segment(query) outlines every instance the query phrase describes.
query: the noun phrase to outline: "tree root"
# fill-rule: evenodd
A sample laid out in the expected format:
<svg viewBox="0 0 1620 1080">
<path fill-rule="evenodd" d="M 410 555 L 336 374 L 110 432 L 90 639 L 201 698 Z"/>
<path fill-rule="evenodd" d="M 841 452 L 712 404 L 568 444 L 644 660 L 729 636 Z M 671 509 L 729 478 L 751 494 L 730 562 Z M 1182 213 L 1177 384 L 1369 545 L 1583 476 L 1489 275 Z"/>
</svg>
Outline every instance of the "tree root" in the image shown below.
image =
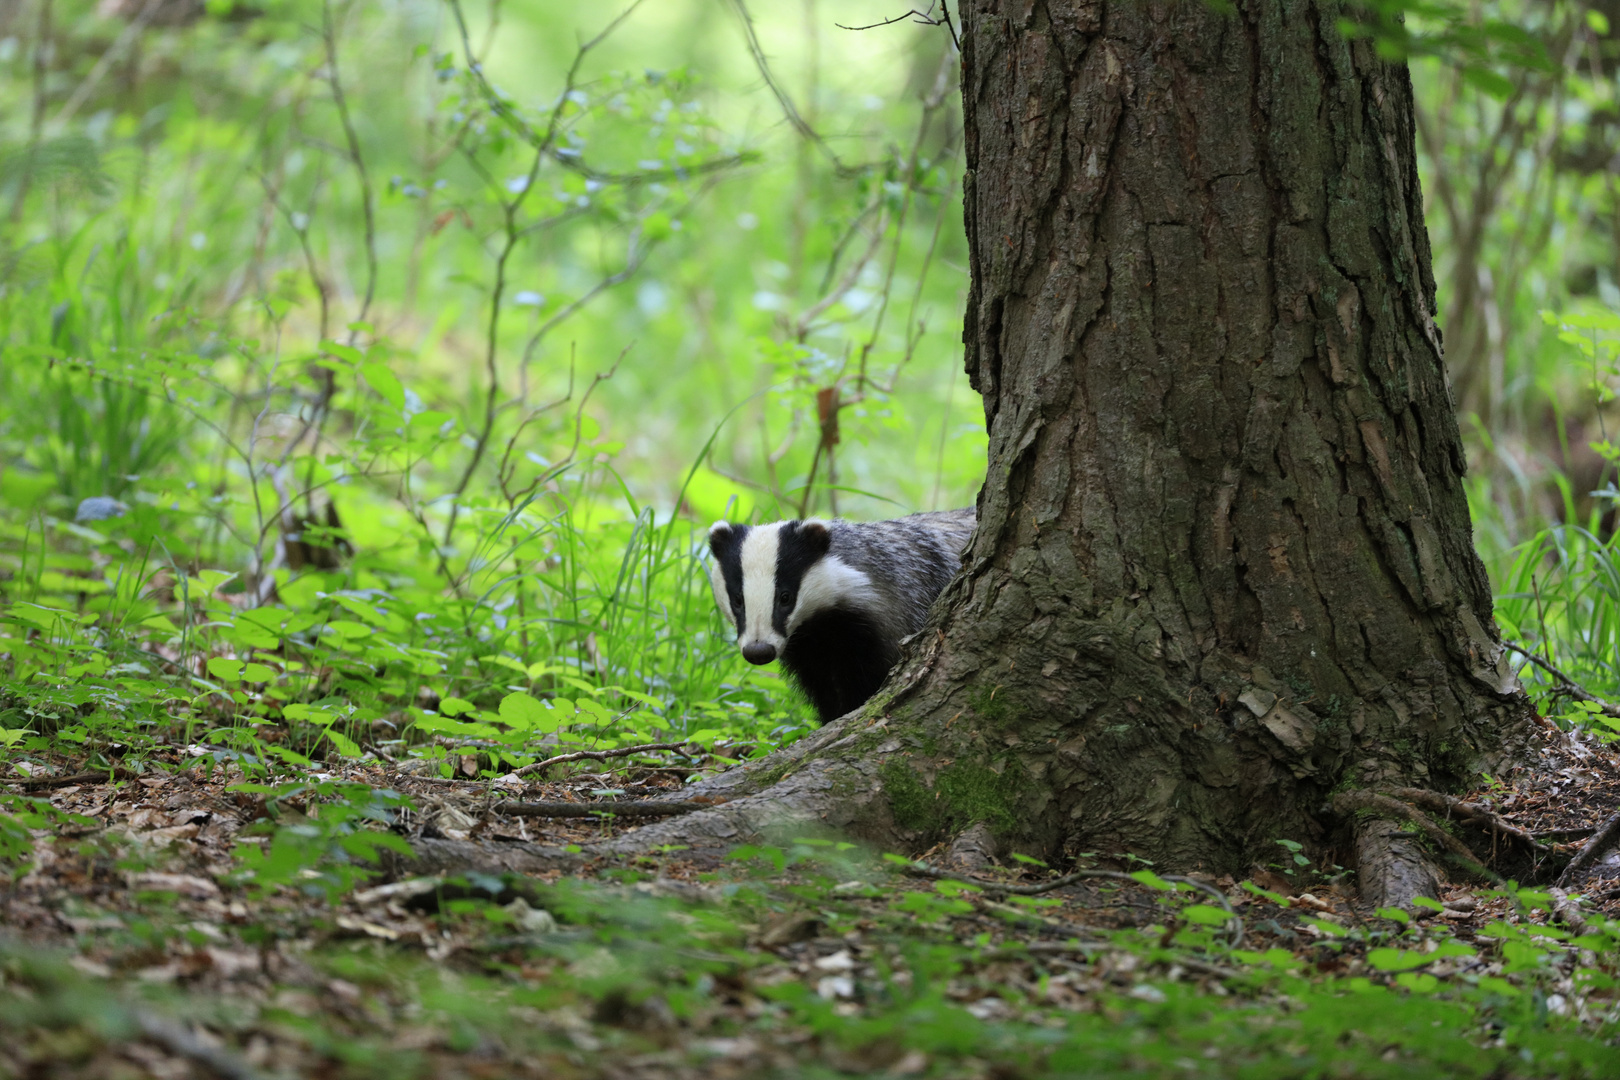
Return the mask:
<svg viewBox="0 0 1620 1080">
<path fill-rule="evenodd" d="M 1557 882 L 1558 888 L 1567 888 L 1574 880 L 1576 875 L 1592 864 L 1620 839 L 1620 811 L 1616 811 L 1603 823 L 1564 869 Z"/>
<path fill-rule="evenodd" d="M 514 816 L 564 818 L 582 818 L 608 815 L 631 818 L 676 816 L 712 808 L 720 804 L 720 800 L 674 800 L 645 799 L 593 802 L 544 801 L 494 802 L 490 808 L 495 813 Z"/>
<path fill-rule="evenodd" d="M 1416 788 L 1393 788 L 1380 793 L 1411 805 L 1447 815 L 1516 841 L 1538 854 L 1550 854 L 1552 849 L 1539 841 L 1528 831 L 1510 823 L 1482 804 L 1464 801 L 1442 793 Z"/>
<path fill-rule="evenodd" d="M 1548 890 L 1552 903 L 1553 914 L 1563 922 L 1577 936 L 1584 934 L 1589 927 L 1576 898 L 1571 896 L 1561 888 L 1555 887 Z"/>
<path fill-rule="evenodd" d="M 1422 854 L 1416 847 L 1402 841 L 1394 832 L 1373 828 L 1371 822 L 1360 822 L 1357 827 L 1358 866 L 1362 868 L 1362 890 L 1365 898 L 1382 906 L 1404 906 L 1418 895 L 1438 900 L 1438 879 Z M 1468 872 L 1501 885 L 1502 879 L 1484 865 L 1468 846 L 1446 831 L 1416 807 L 1391 796 L 1369 791 L 1343 792 L 1334 798 L 1332 807 L 1340 817 L 1351 817 L 1358 811 L 1366 811 L 1385 819 L 1393 817 L 1408 820 Z M 1394 901 L 1372 901 L 1377 893 L 1400 898 Z M 1383 878 L 1383 883 L 1369 882 L 1366 868 L 1374 867 L 1373 879 Z"/>
<path fill-rule="evenodd" d="M 883 845 L 894 841 L 893 827 L 885 827 L 886 813 L 869 822 L 869 805 L 882 797 L 875 761 L 846 761 L 826 755 L 855 737 L 865 727 L 847 728 L 848 721 L 839 721 L 760 761 L 736 768 L 688 788 L 679 802 L 650 800 L 640 802 L 537 804 L 548 808 L 536 816 L 554 816 L 551 806 L 569 806 L 568 814 L 581 817 L 605 811 L 623 816 L 665 815 L 660 820 L 573 852 L 537 844 L 419 839 L 412 842 L 414 857 L 391 863 L 390 870 L 398 876 L 468 872 L 523 874 L 578 867 L 592 859 L 632 857 L 672 846 L 711 851 L 757 840 L 832 831 L 854 834 Z"/>
<path fill-rule="evenodd" d="M 390 855 L 384 857 L 384 871 L 393 879 L 439 875 L 450 876 L 468 873 L 478 873 L 496 876 L 507 874 L 531 876 L 551 871 L 574 871 L 584 865 L 590 857 L 584 852 L 569 852 L 565 848 L 510 841 L 490 841 L 419 838 L 411 842 L 413 853 L 408 859 Z"/>
<path fill-rule="evenodd" d="M 529 764 L 513 770 L 513 775 L 522 776 L 543 772 L 552 765 L 582 760 L 605 760 L 629 756 L 640 753 L 664 750 L 672 750 L 689 757 L 685 750 L 686 742 L 649 743 L 603 751 L 581 751 L 563 754 Z"/>
<path fill-rule="evenodd" d="M 993 866 L 998 852 L 998 844 L 994 835 L 986 823 L 980 822 L 959 833 L 951 844 L 946 857 L 948 863 L 965 871 L 983 871 Z"/>
<path fill-rule="evenodd" d="M 1440 889 L 1435 870 L 1418 845 L 1393 822 L 1382 818 L 1370 818 L 1357 822 L 1355 830 L 1356 858 L 1360 891 L 1363 901 L 1375 907 L 1409 907 L 1418 896 L 1438 901 Z"/>
</svg>

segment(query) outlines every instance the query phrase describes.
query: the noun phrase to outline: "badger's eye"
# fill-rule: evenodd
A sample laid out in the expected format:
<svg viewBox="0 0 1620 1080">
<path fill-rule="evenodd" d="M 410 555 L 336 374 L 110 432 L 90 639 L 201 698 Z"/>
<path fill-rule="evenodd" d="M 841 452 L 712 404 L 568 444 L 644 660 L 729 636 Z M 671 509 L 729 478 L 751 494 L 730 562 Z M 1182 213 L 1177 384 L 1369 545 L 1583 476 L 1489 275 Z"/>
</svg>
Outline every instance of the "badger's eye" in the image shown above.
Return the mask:
<svg viewBox="0 0 1620 1080">
<path fill-rule="evenodd" d="M 776 591 L 776 603 L 780 606 L 787 606 L 792 603 L 793 598 L 790 592 L 784 589 Z"/>
</svg>

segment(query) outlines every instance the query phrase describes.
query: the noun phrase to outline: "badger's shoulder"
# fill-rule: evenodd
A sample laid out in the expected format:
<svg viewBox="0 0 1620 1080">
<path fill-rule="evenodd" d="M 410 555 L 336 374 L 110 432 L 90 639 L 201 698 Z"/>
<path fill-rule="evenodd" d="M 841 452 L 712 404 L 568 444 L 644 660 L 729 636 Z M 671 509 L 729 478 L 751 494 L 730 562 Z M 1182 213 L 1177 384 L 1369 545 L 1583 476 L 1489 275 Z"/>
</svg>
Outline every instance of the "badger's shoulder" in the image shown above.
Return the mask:
<svg viewBox="0 0 1620 1080">
<path fill-rule="evenodd" d="M 953 573 L 975 525 L 974 510 L 963 510 L 919 513 L 900 518 L 870 522 L 833 521 L 828 523 L 831 537 L 829 553 L 863 569 L 881 571 L 886 568 L 927 567 L 931 569 L 948 565 Z"/>
</svg>

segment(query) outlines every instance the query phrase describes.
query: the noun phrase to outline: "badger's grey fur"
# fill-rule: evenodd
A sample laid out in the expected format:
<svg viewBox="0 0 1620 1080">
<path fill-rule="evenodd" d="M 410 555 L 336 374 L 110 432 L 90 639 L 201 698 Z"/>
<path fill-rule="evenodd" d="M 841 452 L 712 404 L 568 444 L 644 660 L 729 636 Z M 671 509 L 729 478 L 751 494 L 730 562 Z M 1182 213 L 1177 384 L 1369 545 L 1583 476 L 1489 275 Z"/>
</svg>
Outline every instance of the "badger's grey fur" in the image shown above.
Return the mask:
<svg viewBox="0 0 1620 1080">
<path fill-rule="evenodd" d="M 934 601 L 959 567 L 962 552 L 976 522 L 973 509 L 910 515 L 899 519 L 867 523 L 814 519 L 749 526 L 718 522 L 710 528 L 711 579 L 717 604 L 734 625 L 741 650 L 750 663 L 763 664 L 776 659 L 810 699 L 824 723 L 858 707 L 874 694 L 897 659 L 901 639 L 920 630 Z"/>
</svg>

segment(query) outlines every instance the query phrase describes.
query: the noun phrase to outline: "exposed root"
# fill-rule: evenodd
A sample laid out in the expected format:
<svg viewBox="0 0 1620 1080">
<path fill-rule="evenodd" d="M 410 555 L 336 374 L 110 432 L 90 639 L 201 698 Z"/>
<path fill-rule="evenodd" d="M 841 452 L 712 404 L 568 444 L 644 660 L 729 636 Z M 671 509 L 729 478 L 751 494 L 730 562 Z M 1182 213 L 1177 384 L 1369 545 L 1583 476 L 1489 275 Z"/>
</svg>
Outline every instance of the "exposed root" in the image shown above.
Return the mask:
<svg viewBox="0 0 1620 1080">
<path fill-rule="evenodd" d="M 1349 817 L 1358 811 L 1368 811 L 1381 817 L 1402 818 L 1417 826 L 1425 836 L 1455 859 L 1466 870 L 1499 884 L 1502 879 L 1486 867 L 1467 845 L 1452 835 L 1415 807 L 1392 796 L 1366 791 L 1343 792 L 1333 800 L 1333 810 L 1342 817 Z M 1361 836 L 1364 830 L 1358 828 L 1358 859 L 1360 855 Z M 1424 895 L 1437 899 L 1437 894 L 1418 892 L 1411 896 Z M 1376 850 L 1372 854 L 1376 860 L 1380 857 Z M 1395 869 L 1395 863 L 1388 863 L 1390 869 Z M 1381 841 L 1374 847 L 1387 846 Z M 1427 875 L 1432 879 L 1434 874 L 1430 870 Z M 1404 856 L 1395 862 L 1406 861 Z"/>
<path fill-rule="evenodd" d="M 1588 926 L 1577 899 L 1560 888 L 1555 887 L 1548 890 L 1551 897 L 1553 914 L 1558 918 L 1576 935 L 1584 934 Z"/>
<path fill-rule="evenodd" d="M 266 1075 L 227 1049 L 203 1041 L 182 1023 L 143 1009 L 136 1009 L 131 1016 L 144 1037 L 178 1056 L 190 1059 L 204 1066 L 218 1076 L 233 1080 L 262 1080 Z"/>
<path fill-rule="evenodd" d="M 390 877 L 397 878 L 440 875 L 451 876 L 472 872 L 498 876 L 507 873 L 528 876 L 553 871 L 572 871 L 581 867 L 589 857 L 585 852 L 571 852 L 561 848 L 521 842 L 462 840 L 420 838 L 412 842 L 413 855 L 409 859 L 386 857 L 385 865 Z"/>
<path fill-rule="evenodd" d="M 1360 893 L 1365 902 L 1376 907 L 1409 907 L 1417 897 L 1439 899 L 1439 882 L 1434 869 L 1418 845 L 1393 822 L 1382 818 L 1370 818 L 1358 822 L 1355 829 L 1356 855 Z"/>
<path fill-rule="evenodd" d="M 502 802 L 494 805 L 500 814 L 514 816 L 579 818 L 609 815 L 620 817 L 670 817 L 712 808 L 724 800 L 672 800 L 644 799 L 594 802 L 542 801 Z"/>
<path fill-rule="evenodd" d="M 1620 839 L 1620 811 L 1616 811 L 1604 822 L 1565 868 L 1557 882 L 1558 887 L 1567 888 L 1574 882 L 1577 875 L 1592 864 Z"/>
<path fill-rule="evenodd" d="M 649 752 L 666 750 L 686 753 L 687 743 L 682 741 L 673 742 L 649 743 L 602 751 L 581 751 L 563 754 L 529 764 L 513 770 L 513 775 L 524 776 L 543 772 L 553 765 L 582 760 L 605 760 Z"/>
<path fill-rule="evenodd" d="M 102 784 L 114 780 L 137 780 L 141 775 L 127 768 L 120 766 L 113 769 L 78 773 L 73 775 L 26 778 L 7 777 L 0 781 L 9 786 L 19 786 L 26 790 L 52 789 L 83 784 Z"/>
<path fill-rule="evenodd" d="M 1549 854 L 1552 850 L 1528 831 L 1510 823 L 1482 804 L 1464 801 L 1442 793 L 1416 788 L 1394 788 L 1380 793 L 1414 806 L 1440 813 L 1516 841 L 1538 854 Z"/>
<path fill-rule="evenodd" d="M 653 852 L 670 845 L 702 850 L 721 850 L 760 839 L 839 831 L 882 843 L 893 837 L 867 819 L 871 802 L 882 797 L 874 761 L 847 762 L 825 755 L 853 736 L 840 721 L 763 760 L 733 769 L 686 789 L 683 801 L 627 801 L 620 803 L 542 803 L 535 816 L 586 816 L 606 811 L 623 817 L 659 814 L 663 819 L 572 852 L 555 847 L 507 841 L 413 840 L 413 858 L 392 865 L 395 876 L 476 872 L 529 874 L 561 869 L 572 870 L 595 858 L 620 858 Z M 501 811 L 511 813 L 517 803 L 502 805 Z M 784 767 L 799 769 L 781 776 Z"/>
<path fill-rule="evenodd" d="M 951 843 L 946 858 L 948 863 L 965 871 L 981 871 L 989 868 L 995 864 L 999 845 L 987 823 L 979 822 L 960 833 Z"/>
</svg>

